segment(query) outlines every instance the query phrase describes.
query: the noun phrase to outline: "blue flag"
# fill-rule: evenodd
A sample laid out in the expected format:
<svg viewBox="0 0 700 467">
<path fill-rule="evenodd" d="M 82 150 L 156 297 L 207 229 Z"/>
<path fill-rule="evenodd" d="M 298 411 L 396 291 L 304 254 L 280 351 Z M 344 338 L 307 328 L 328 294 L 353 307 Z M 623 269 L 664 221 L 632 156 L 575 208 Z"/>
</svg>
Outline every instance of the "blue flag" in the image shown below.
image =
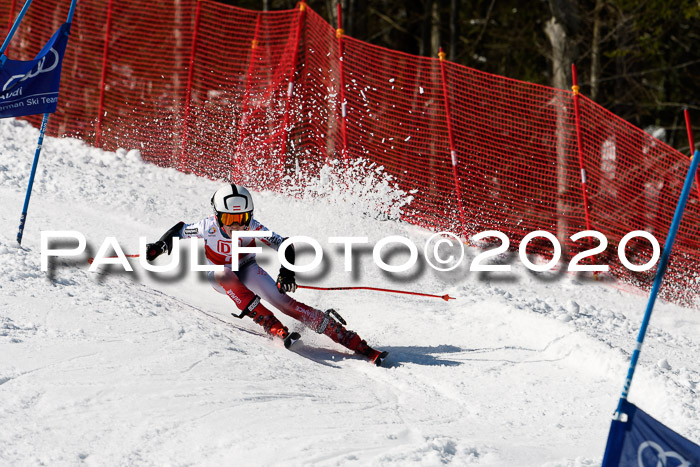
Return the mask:
<svg viewBox="0 0 700 467">
<path fill-rule="evenodd" d="M 614 420 L 611 425 L 602 467 L 632 466 L 647 467 L 700 467 L 700 447 L 671 430 L 632 404 L 624 400 L 621 413 L 627 414 L 627 421 Z"/>
<path fill-rule="evenodd" d="M 48 42 L 34 60 L 27 61 L 11 60 L 4 56 L 0 57 L 0 118 L 14 117 L 55 112 L 58 100 L 62 60 L 67 43 L 70 30 L 70 23 L 64 23 Z"/>
</svg>

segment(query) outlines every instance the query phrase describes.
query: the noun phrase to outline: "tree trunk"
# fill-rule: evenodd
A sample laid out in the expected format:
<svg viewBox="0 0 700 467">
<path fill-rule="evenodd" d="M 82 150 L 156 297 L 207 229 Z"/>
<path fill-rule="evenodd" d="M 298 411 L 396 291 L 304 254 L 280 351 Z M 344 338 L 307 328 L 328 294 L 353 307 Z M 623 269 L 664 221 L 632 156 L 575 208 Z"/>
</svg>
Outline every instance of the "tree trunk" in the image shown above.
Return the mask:
<svg viewBox="0 0 700 467">
<path fill-rule="evenodd" d="M 430 34 L 431 48 L 430 57 L 437 57 L 441 46 L 440 27 L 440 20 L 439 1 L 432 1 L 431 20 L 431 34 Z"/>
<path fill-rule="evenodd" d="M 461 0 L 451 0 L 450 11 L 450 36 L 448 56 L 449 60 L 453 62 L 456 61 L 457 53 L 457 44 L 459 36 L 459 21 L 461 4 Z"/>
<path fill-rule="evenodd" d="M 433 0 L 424 0 L 424 11 L 421 34 L 421 42 L 419 48 L 419 54 L 422 56 L 432 56 L 431 40 L 432 26 L 432 22 Z"/>
<path fill-rule="evenodd" d="M 600 17 L 603 6 L 603 0 L 597 0 L 594 13 L 594 21 L 593 28 L 591 49 L 590 90 L 590 96 L 592 100 L 597 100 L 599 89 L 599 79 L 601 71 L 600 58 L 600 41 L 601 19 Z"/>
<path fill-rule="evenodd" d="M 628 97 L 628 86 L 627 77 L 630 70 L 628 68 L 628 59 L 625 53 L 617 53 L 615 59 L 615 96 L 613 105 L 611 110 L 619 116 L 626 119 L 630 118 L 627 112 L 631 106 L 625 102 Z M 624 12 L 620 11 L 617 18 L 617 23 L 615 27 L 615 39 L 617 52 L 629 52 L 632 41 L 630 31 L 631 25 L 631 19 Z"/>
<path fill-rule="evenodd" d="M 572 62 L 572 59 L 568 51 L 567 43 L 568 39 L 566 31 L 562 24 L 554 16 L 545 24 L 545 31 L 552 47 L 552 86 L 559 89 L 568 89 L 567 71 Z"/>
<path fill-rule="evenodd" d="M 335 31 L 337 27 L 337 4 L 341 2 L 341 0 L 335 0 L 337 1 L 330 0 L 326 0 L 326 8 L 328 12 L 328 21 Z"/>
<path fill-rule="evenodd" d="M 350 0 L 348 8 L 346 22 L 348 35 L 360 40 L 366 41 L 368 37 L 367 28 L 367 22 L 370 20 L 367 13 L 368 9 L 368 0 Z"/>
<path fill-rule="evenodd" d="M 550 0 L 550 10 L 553 17 L 545 24 L 545 31 L 552 47 L 552 63 L 553 69 L 552 82 L 552 86 L 559 89 L 569 89 L 569 72 L 571 64 L 575 62 L 576 55 L 575 36 L 578 32 L 579 20 L 577 0 Z"/>
<path fill-rule="evenodd" d="M 575 179 L 574 168 L 567 158 L 567 128 L 566 123 L 567 117 L 565 103 L 555 97 L 552 103 L 556 111 L 557 171 L 557 237 L 565 252 L 565 245 L 569 244 L 569 220 L 572 210 L 570 200 L 568 180 Z M 575 26 L 575 18 L 568 16 L 572 11 L 567 1 L 552 3 L 552 18 L 545 24 L 545 32 L 548 37 L 552 47 L 552 86 L 559 89 L 568 89 L 569 80 L 567 72 L 574 60 L 574 47 L 567 31 L 570 31 L 576 27 L 565 27 L 564 21 L 568 21 Z"/>
</svg>

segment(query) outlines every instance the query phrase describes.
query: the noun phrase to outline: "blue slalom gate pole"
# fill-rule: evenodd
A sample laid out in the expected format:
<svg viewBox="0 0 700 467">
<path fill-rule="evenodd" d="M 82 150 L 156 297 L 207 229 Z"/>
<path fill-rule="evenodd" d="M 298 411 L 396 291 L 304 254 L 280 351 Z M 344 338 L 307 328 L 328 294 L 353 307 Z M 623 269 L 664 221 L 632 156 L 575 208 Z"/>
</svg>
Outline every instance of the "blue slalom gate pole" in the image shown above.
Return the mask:
<svg viewBox="0 0 700 467">
<path fill-rule="evenodd" d="M 24 206 L 20 221 L 19 231 L 17 236 L 17 240 L 21 245 L 21 240 L 22 238 L 32 185 L 38 161 L 38 157 L 43 140 L 43 136 L 48 118 L 48 114 L 45 113 L 38 145 L 31 173 L 28 192 L 26 194 Z M 33 0 L 27 0 L 15 21 L 11 29 L 0 48 L 0 59 L 4 64 L 4 53 L 8 46 L 13 36 L 26 13 L 32 1 Z"/>
<path fill-rule="evenodd" d="M 49 117 L 49 113 L 44 113 L 37 145 L 30 175 L 26 194 L 17 235 L 17 242 L 21 245 L 24 230 L 27 216 L 30 199 L 39 159 L 48 122 Z M 0 49 L 0 60 L 5 64 L 5 59 L 4 52 L 8 46 L 10 41 L 31 4 L 32 0 L 26 0 L 25 4 L 20 12 L 2 46 Z M 71 23 L 75 10 L 77 0 L 71 0 L 71 4 L 68 16 L 67 23 Z"/>
<path fill-rule="evenodd" d="M 638 360 L 641 349 L 652 312 L 670 256 L 675 239 L 687 202 L 700 161 L 700 151 L 696 150 L 693 156 L 691 163 L 685 182 L 671 225 L 660 260 L 641 327 L 637 339 L 637 343 L 632 355 L 628 372 L 625 383 L 615 414 L 614 419 L 619 420 L 621 416 L 621 412 L 623 404 L 627 397 Z"/>
<path fill-rule="evenodd" d="M 71 4 L 68 15 L 67 20 L 68 23 L 72 23 L 72 19 L 74 14 L 77 2 L 77 0 L 71 0 Z"/>
<path fill-rule="evenodd" d="M 21 244 L 24 229 L 33 185 L 43 141 L 46 128 L 48 122 L 49 114 L 45 112 L 40 129 L 40 133 L 35 153 L 27 190 L 24 203 L 23 210 L 21 215 L 19 229 L 17 235 L 17 240 L 18 244 Z"/>
</svg>

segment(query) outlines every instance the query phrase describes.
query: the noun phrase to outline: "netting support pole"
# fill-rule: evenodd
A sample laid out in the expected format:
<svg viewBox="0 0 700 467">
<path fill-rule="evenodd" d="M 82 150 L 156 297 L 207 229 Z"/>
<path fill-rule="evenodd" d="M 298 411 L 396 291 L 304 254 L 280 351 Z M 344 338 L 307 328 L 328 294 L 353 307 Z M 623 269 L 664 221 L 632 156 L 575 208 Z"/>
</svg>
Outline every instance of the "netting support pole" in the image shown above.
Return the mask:
<svg viewBox="0 0 700 467">
<path fill-rule="evenodd" d="M 464 238 L 467 239 L 466 224 L 466 217 L 464 211 L 457 169 L 458 161 L 458 155 L 456 149 L 451 121 L 451 117 L 449 97 L 447 85 L 445 65 L 445 59 L 446 55 L 441 47 L 438 54 L 440 66 L 441 77 L 446 118 L 446 122 L 448 133 L 453 174 L 457 196 L 461 222 Z"/>
<path fill-rule="evenodd" d="M 10 5 L 10 9 L 7 28 L 8 34 L 12 27 L 15 13 L 16 5 L 16 0 L 12 0 Z"/>
<path fill-rule="evenodd" d="M 586 226 L 587 230 L 592 230 L 591 225 L 588 199 L 587 192 L 587 181 L 583 158 L 583 151 L 582 134 L 580 122 L 579 91 L 577 80 L 576 66 L 572 63 L 572 86 L 575 115 L 575 120 L 577 137 L 578 155 L 581 177 L 582 195 L 584 207 Z"/>
<path fill-rule="evenodd" d="M 294 93 L 295 79 L 299 48 L 301 40 L 301 34 L 303 27 L 307 6 L 305 2 L 301 1 L 298 6 L 299 10 L 299 15 L 295 37 L 294 50 L 289 78 L 285 107 L 283 130 L 283 135 L 281 144 L 280 161 L 280 176 L 282 176 L 284 168 L 286 164 L 286 157 L 287 146 L 291 130 L 289 127 L 291 103 Z"/>
<path fill-rule="evenodd" d="M 27 0 L 24 5 L 18 16 L 12 25 L 0 49 L 0 56 L 4 55 L 5 51 L 6 51 L 13 36 L 26 13 L 32 1 L 33 0 Z M 13 4 L 14 7 L 14 1 Z"/>
<path fill-rule="evenodd" d="M 188 131 L 189 120 L 191 104 L 191 98 L 194 72 L 195 60 L 199 30 L 202 0 L 197 0 L 192 38 L 191 52 L 189 61 L 188 78 L 186 88 L 184 111 L 182 125 L 181 150 L 179 164 L 179 170 L 185 172 L 187 159 Z"/>
<path fill-rule="evenodd" d="M 248 112 L 248 104 L 250 91 L 251 87 L 252 75 L 255 64 L 259 42 L 259 36 L 261 24 L 261 14 L 258 12 L 254 36 L 251 42 L 251 53 L 246 78 L 245 92 L 243 98 L 242 113 L 239 120 L 238 135 L 238 139 L 235 150 L 235 158 L 238 159 L 242 156 L 240 152 L 241 145 L 245 138 L 245 129 L 247 128 Z M 239 163 L 234 165 L 234 160 L 231 165 L 232 169 L 229 175 L 230 182 L 234 180 L 234 175 L 233 166 L 240 173 Z"/>
<path fill-rule="evenodd" d="M 347 123 L 346 124 L 347 110 L 347 103 L 345 95 L 345 76 L 343 59 L 344 61 L 344 31 L 342 27 L 342 4 L 341 0 L 338 0 L 337 7 L 337 21 L 336 38 L 338 39 L 339 61 L 339 93 L 341 108 L 341 132 L 343 143 L 342 156 L 343 162 L 347 162 L 348 152 Z"/>
<path fill-rule="evenodd" d="M 104 114 L 104 100 L 106 81 L 107 67 L 109 51 L 109 44 L 111 33 L 111 29 L 113 5 L 113 0 L 109 0 L 108 4 L 105 35 L 104 40 L 102 68 L 100 82 L 100 91 L 97 120 L 95 131 L 95 147 L 101 148 L 101 143 L 102 125 Z"/>
<path fill-rule="evenodd" d="M 692 128 L 689 113 L 687 107 L 684 111 L 685 120 L 691 156 L 691 161 L 693 156 L 695 148 L 693 136 L 692 132 Z M 700 180 L 697 173 L 695 175 L 696 191 L 697 197 L 700 202 Z"/>
</svg>

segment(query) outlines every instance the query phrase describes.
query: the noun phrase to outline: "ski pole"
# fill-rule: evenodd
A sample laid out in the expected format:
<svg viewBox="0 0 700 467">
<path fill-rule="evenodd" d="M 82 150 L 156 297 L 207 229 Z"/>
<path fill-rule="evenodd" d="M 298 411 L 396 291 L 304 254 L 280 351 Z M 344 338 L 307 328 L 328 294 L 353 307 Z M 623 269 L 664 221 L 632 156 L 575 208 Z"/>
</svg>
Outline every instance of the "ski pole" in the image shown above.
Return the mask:
<svg viewBox="0 0 700 467">
<path fill-rule="evenodd" d="M 141 255 L 137 254 L 132 254 L 134 255 L 125 255 L 123 256 L 134 258 L 134 257 L 138 257 Z M 88 263 L 91 264 L 92 264 L 95 259 L 96 258 L 92 257 L 88 259 Z M 119 257 L 115 255 L 115 256 L 104 257 L 106 258 L 104 259 L 118 258 Z"/>
<path fill-rule="evenodd" d="M 354 287 L 317 287 L 313 286 L 297 285 L 298 288 L 318 290 L 334 291 L 345 290 L 370 290 L 384 292 L 407 294 L 429 297 L 440 298 L 446 301 L 456 298 L 451 297 L 447 294 L 443 295 L 437 295 L 415 292 L 379 288 L 362 286 Z"/>
</svg>

